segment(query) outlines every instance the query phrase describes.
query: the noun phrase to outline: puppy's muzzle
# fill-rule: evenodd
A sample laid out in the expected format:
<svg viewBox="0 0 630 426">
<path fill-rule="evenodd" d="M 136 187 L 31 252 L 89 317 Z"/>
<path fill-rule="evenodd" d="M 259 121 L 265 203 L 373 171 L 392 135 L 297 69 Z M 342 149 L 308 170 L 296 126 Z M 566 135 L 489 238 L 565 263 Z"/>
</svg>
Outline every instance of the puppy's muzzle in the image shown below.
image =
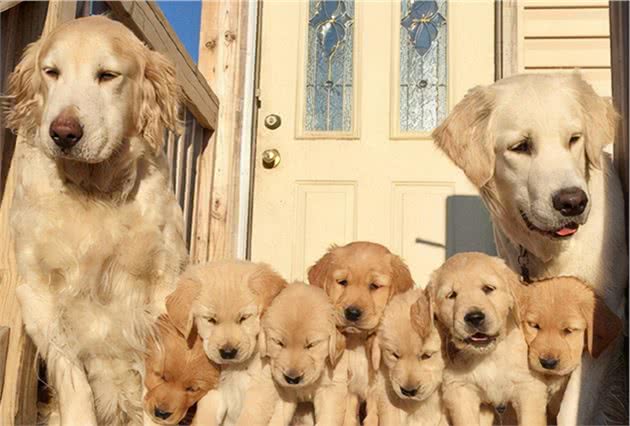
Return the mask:
<svg viewBox="0 0 630 426">
<path fill-rule="evenodd" d="M 464 321 L 475 328 L 478 329 L 484 325 L 485 321 L 485 315 L 482 311 L 478 309 L 474 309 L 466 314 L 464 317 Z"/>
<path fill-rule="evenodd" d="M 564 188 L 555 193 L 552 197 L 552 201 L 554 208 L 566 217 L 573 217 L 582 214 L 588 203 L 588 198 L 585 192 L 581 189 L 577 187 L 572 187 L 568 188 Z"/>
<path fill-rule="evenodd" d="M 80 122 L 70 108 L 66 108 L 53 120 L 50 126 L 49 131 L 50 136 L 56 145 L 63 150 L 68 150 L 75 146 L 79 142 L 83 135 L 83 130 Z"/>
<path fill-rule="evenodd" d="M 556 368 L 559 362 L 559 360 L 555 358 L 551 357 L 540 357 L 539 360 L 540 363 L 543 368 L 548 370 L 552 370 Z"/>
<path fill-rule="evenodd" d="M 161 410 L 160 408 L 156 407 L 154 411 L 154 414 L 156 418 L 161 418 L 159 419 L 165 420 L 171 416 L 173 414 L 172 413 L 165 411 Z"/>
<path fill-rule="evenodd" d="M 362 314 L 362 310 L 359 308 L 355 306 L 352 305 L 345 308 L 344 313 L 346 319 L 353 322 L 357 321 L 361 318 Z"/>
<path fill-rule="evenodd" d="M 221 348 L 220 347 L 219 352 L 221 358 L 227 360 L 234 359 L 238 353 L 238 349 L 230 346 L 225 346 Z"/>
</svg>

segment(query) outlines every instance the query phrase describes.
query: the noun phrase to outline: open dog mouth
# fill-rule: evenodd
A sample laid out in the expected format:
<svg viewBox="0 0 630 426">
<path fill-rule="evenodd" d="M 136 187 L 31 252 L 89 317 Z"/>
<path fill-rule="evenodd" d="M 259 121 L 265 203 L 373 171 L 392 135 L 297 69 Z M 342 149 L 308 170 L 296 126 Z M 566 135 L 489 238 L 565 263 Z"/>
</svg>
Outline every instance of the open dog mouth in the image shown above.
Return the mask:
<svg viewBox="0 0 630 426">
<path fill-rule="evenodd" d="M 534 231 L 551 238 L 555 238 L 560 239 L 568 238 L 575 234 L 579 228 L 579 224 L 575 222 L 569 222 L 554 230 L 543 230 L 535 226 L 524 212 L 519 210 L 521 216 L 528 229 L 531 231 Z"/>
<path fill-rule="evenodd" d="M 496 340 L 496 336 L 492 336 L 479 332 L 478 332 L 464 339 L 463 338 L 464 343 L 474 346 L 479 347 L 483 347 L 487 346 Z"/>
</svg>

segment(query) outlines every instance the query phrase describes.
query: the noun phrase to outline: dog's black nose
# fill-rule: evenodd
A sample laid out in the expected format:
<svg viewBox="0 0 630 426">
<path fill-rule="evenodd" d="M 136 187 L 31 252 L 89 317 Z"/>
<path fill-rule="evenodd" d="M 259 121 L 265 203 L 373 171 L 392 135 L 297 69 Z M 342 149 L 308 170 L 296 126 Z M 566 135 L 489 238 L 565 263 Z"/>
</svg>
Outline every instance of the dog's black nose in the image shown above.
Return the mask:
<svg viewBox="0 0 630 426">
<path fill-rule="evenodd" d="M 547 358 L 541 357 L 540 356 L 539 361 L 542 367 L 549 370 L 552 370 L 556 368 L 559 362 L 559 360 L 554 358 Z"/>
<path fill-rule="evenodd" d="M 301 381 L 303 377 L 303 375 L 295 375 L 291 374 L 291 375 L 284 374 L 284 378 L 287 383 L 292 384 L 299 384 Z"/>
<path fill-rule="evenodd" d="M 417 388 L 413 389 L 407 389 L 401 386 L 400 389 L 402 394 L 408 397 L 412 397 L 415 396 L 417 392 Z"/>
<path fill-rule="evenodd" d="M 351 321 L 355 321 L 359 320 L 362 314 L 362 310 L 355 306 L 350 306 L 345 309 L 344 313 L 347 320 Z"/>
<path fill-rule="evenodd" d="M 164 420 L 170 417 L 172 413 L 161 410 L 161 409 L 156 407 L 154 411 L 155 418 L 156 417 Z"/>
<path fill-rule="evenodd" d="M 484 322 L 485 318 L 485 314 L 479 310 L 475 310 L 475 311 L 468 312 L 464 317 L 465 322 L 475 327 L 477 327 L 481 326 Z"/>
<path fill-rule="evenodd" d="M 236 356 L 238 352 L 238 348 L 228 347 L 227 346 L 220 349 L 219 352 L 222 359 L 234 359 Z"/>
<path fill-rule="evenodd" d="M 580 215 L 585 209 L 588 203 L 588 198 L 586 194 L 582 189 L 575 187 L 568 188 L 565 188 L 555 193 L 552 198 L 554 208 L 564 216 L 571 217 Z"/>
<path fill-rule="evenodd" d="M 83 132 L 81 124 L 71 109 L 68 108 L 62 111 L 52 122 L 49 129 L 50 136 L 56 145 L 63 149 L 67 149 L 71 148 L 79 142 L 83 135 Z"/>
</svg>

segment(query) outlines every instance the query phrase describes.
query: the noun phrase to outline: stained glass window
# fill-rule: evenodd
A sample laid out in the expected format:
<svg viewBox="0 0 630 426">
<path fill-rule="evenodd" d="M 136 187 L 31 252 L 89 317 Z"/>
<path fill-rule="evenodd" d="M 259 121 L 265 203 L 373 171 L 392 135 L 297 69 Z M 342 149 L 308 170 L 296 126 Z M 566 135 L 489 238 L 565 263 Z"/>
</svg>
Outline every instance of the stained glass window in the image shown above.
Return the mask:
<svg viewBox="0 0 630 426">
<path fill-rule="evenodd" d="M 309 9 L 306 86 L 305 131 L 326 131 L 347 132 L 352 129 L 353 99 L 353 34 L 354 2 L 350 0 L 335 1 L 331 0 L 310 0 Z"/>
<path fill-rule="evenodd" d="M 447 51 L 446 0 L 401 0 L 400 42 L 400 85 L 399 126 L 401 132 L 415 132 L 432 131 L 447 114 Z"/>
</svg>

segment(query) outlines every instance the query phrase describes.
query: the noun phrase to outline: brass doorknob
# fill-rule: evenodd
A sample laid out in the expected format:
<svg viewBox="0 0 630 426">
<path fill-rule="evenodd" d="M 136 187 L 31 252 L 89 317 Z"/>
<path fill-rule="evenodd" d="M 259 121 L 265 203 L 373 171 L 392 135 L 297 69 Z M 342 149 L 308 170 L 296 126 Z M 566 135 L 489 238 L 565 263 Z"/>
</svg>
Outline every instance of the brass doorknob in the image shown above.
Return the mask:
<svg viewBox="0 0 630 426">
<path fill-rule="evenodd" d="M 272 169 L 276 167 L 280 164 L 281 158 L 280 153 L 275 149 L 266 149 L 262 154 L 262 164 L 264 168 L 268 169 Z"/>
</svg>

